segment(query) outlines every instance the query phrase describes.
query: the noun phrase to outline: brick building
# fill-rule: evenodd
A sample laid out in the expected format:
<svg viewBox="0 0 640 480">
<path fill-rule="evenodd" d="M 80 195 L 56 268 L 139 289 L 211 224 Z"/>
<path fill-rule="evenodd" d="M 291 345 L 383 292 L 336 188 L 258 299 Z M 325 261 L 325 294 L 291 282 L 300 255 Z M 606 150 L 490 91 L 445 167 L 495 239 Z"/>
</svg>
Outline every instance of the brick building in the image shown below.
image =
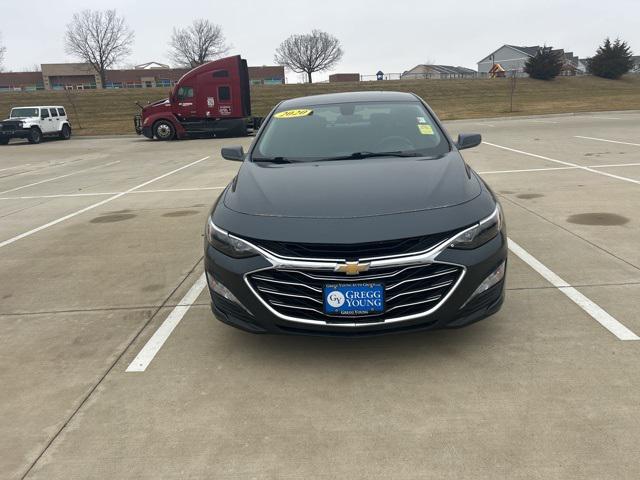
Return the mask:
<svg viewBox="0 0 640 480">
<path fill-rule="evenodd" d="M 78 90 L 102 88 L 100 77 L 97 73 L 89 64 L 81 63 L 63 63 L 61 64 L 41 64 L 41 72 L 0 72 L 0 92 L 7 91 L 64 90 Z M 114 88 L 135 88 L 172 87 L 189 69 L 182 68 L 170 68 L 152 61 L 151 63 L 138 66 L 142 68 L 111 70 L 107 71 L 104 87 L 109 89 Z M 285 80 L 284 66 L 257 66 L 248 68 L 251 85 L 284 84 Z M 154 66 L 149 67 L 153 62 Z"/>
</svg>

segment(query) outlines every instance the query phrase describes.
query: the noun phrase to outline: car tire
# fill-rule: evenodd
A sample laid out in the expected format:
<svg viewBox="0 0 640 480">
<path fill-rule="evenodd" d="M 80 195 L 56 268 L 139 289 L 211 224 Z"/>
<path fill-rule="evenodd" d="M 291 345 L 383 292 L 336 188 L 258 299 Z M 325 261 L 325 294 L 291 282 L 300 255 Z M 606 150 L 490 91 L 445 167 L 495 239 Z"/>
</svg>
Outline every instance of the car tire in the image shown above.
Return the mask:
<svg viewBox="0 0 640 480">
<path fill-rule="evenodd" d="M 39 128 L 35 127 L 31 127 L 29 135 L 28 138 L 28 142 L 32 144 L 37 144 L 41 142 L 42 140 L 42 133 Z"/>
<path fill-rule="evenodd" d="M 66 123 L 62 128 L 59 135 L 60 139 L 67 140 L 71 139 L 71 128 Z"/>
<path fill-rule="evenodd" d="M 175 129 L 171 122 L 164 120 L 159 120 L 154 124 L 153 131 L 154 135 L 158 140 L 165 141 L 172 140 L 175 135 Z"/>
<path fill-rule="evenodd" d="M 0 140 L 0 145 L 7 145 L 9 143 L 10 139 L 11 138 L 3 138 L 1 139 Z"/>
</svg>

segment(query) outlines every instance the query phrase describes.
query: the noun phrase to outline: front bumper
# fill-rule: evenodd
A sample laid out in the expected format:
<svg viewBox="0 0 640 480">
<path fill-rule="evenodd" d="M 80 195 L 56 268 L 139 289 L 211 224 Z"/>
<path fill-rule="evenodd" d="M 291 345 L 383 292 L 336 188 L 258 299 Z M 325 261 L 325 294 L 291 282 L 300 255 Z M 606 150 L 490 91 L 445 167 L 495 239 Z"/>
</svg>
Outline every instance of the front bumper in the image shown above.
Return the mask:
<svg viewBox="0 0 640 480">
<path fill-rule="evenodd" d="M 26 128 L 10 130 L 3 130 L 5 129 L 0 130 L 0 138 L 28 138 L 30 134 L 30 129 Z"/>
<path fill-rule="evenodd" d="M 464 267 L 464 273 L 446 298 L 432 311 L 423 316 L 403 320 L 378 318 L 374 321 L 364 321 L 347 325 L 319 320 L 313 323 L 279 315 L 265 305 L 245 280 L 247 274 L 273 266 L 268 260 L 261 256 L 242 259 L 230 258 L 205 243 L 205 268 L 208 279 L 214 278 L 230 290 L 243 306 L 232 302 L 214 292 L 209 284 L 213 313 L 220 321 L 252 333 L 276 333 L 341 336 L 362 336 L 434 329 L 463 327 L 496 313 L 500 308 L 504 299 L 504 279 L 486 291 L 470 300 L 471 296 L 476 289 L 507 257 L 506 233 L 504 229 L 499 235 L 481 247 L 471 250 L 446 249 L 434 258 L 434 263 Z M 351 281 L 358 281 L 355 276 Z"/>
</svg>

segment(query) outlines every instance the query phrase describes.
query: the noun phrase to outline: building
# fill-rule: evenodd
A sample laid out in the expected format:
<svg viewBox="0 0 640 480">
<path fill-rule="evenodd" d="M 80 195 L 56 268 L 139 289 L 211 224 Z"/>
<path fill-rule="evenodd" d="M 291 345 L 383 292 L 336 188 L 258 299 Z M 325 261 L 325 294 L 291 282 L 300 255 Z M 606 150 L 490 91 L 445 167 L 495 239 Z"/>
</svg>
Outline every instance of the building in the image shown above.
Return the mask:
<svg viewBox="0 0 640 480">
<path fill-rule="evenodd" d="M 474 78 L 477 76 L 477 72 L 468 68 L 457 66 L 420 64 L 402 74 L 400 79 L 455 79 Z"/>
<path fill-rule="evenodd" d="M 100 76 L 88 63 L 63 63 L 61 64 L 41 64 L 41 72 L 0 72 L 0 91 L 69 90 L 80 90 L 102 88 Z M 104 87 L 109 89 L 128 88 L 136 88 L 171 87 L 190 69 L 186 68 L 172 68 L 156 62 L 149 62 L 130 69 L 107 70 Z M 252 85 L 275 84 L 285 84 L 285 77 L 284 66 L 260 66 L 258 67 L 249 67 L 249 77 Z"/>
<path fill-rule="evenodd" d="M 515 72 L 520 76 L 527 76 L 524 72 L 524 67 L 527 60 L 535 56 L 544 47 L 536 46 L 517 46 L 505 44 L 478 62 L 478 72 L 480 76 L 491 76 L 490 73 L 495 65 L 499 65 L 502 70 L 506 72 Z M 565 65 L 561 75 L 575 75 L 581 72 L 579 59 L 571 52 L 566 52 L 562 49 L 557 49 L 553 51 L 561 52 L 565 59 Z"/>
<path fill-rule="evenodd" d="M 360 73 L 337 73 L 329 76 L 329 83 L 342 82 L 360 82 Z"/>
<path fill-rule="evenodd" d="M 250 82 L 253 85 L 279 85 L 285 83 L 285 70 L 283 66 L 254 66 L 256 67 L 248 66 Z"/>
</svg>

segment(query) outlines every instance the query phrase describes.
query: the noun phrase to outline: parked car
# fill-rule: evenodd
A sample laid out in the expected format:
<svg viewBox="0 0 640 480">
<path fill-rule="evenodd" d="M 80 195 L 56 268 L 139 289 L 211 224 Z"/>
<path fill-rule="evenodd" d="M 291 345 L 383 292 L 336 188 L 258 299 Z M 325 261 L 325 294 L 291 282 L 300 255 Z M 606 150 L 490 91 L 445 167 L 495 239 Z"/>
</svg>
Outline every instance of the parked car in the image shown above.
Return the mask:
<svg viewBox="0 0 640 480">
<path fill-rule="evenodd" d="M 205 269 L 215 316 L 222 321 L 250 332 L 343 335 L 373 334 L 465 326 L 499 311 L 503 301 L 507 256 L 506 228 L 501 207 L 488 185 L 465 162 L 458 151 L 481 144 L 480 134 L 461 134 L 454 143 L 426 103 L 413 94 L 390 92 L 358 92 L 314 96 L 283 101 L 269 115 L 246 155 L 241 147 L 222 148 L 223 158 L 243 162 L 237 174 L 215 203 L 205 229 Z"/>
<path fill-rule="evenodd" d="M 55 137 L 67 140 L 71 138 L 71 125 L 67 117 L 66 111 L 63 106 L 31 106 L 29 107 L 17 107 L 12 109 L 8 119 L 3 120 L 0 124 L 0 145 L 7 145 L 12 138 L 26 138 L 30 143 L 35 144 L 40 143 L 44 137 Z"/>
</svg>

